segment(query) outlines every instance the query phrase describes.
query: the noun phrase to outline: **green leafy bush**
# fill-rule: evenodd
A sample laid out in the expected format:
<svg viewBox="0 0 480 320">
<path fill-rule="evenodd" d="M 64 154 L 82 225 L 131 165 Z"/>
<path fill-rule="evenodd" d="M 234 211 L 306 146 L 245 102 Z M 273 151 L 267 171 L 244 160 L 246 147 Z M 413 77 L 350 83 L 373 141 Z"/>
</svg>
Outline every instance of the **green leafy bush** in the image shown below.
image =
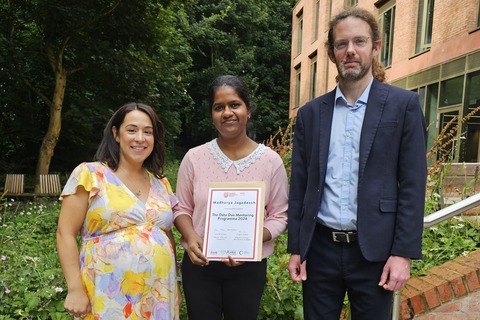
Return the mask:
<svg viewBox="0 0 480 320">
<path fill-rule="evenodd" d="M 465 255 L 475 250 L 480 247 L 480 238 L 479 225 L 465 220 L 462 216 L 458 216 L 443 222 L 438 225 L 424 230 L 423 241 L 423 250 L 422 248 L 423 260 L 412 261 L 412 276 L 416 276 L 424 274 L 430 268 L 440 265 L 461 255 Z"/>
<path fill-rule="evenodd" d="M 0 207 L 0 320 L 13 319 L 68 319 L 72 318 L 63 310 L 63 303 L 66 293 L 64 278 L 58 260 L 55 239 L 55 235 L 59 209 L 59 201 L 42 201 L 23 203 L 2 200 Z M 287 234 L 285 233 L 276 240 L 275 252 L 268 260 L 268 278 L 261 305 L 259 319 L 302 319 L 302 297 L 301 284 L 291 282 L 287 268 L 289 256 L 286 252 Z M 478 226 L 459 217 L 451 219 L 424 231 L 424 259 L 412 263 L 412 275 L 422 274 L 430 268 L 467 253 L 480 247 L 480 236 Z M 178 243 L 179 234 L 175 231 L 177 241 L 178 261 L 184 255 Z M 185 307 L 182 303 L 181 313 L 182 319 L 186 319 Z"/>
<path fill-rule="evenodd" d="M 3 208 L 0 223 L 0 320 L 11 319 L 68 319 L 72 318 L 63 310 L 63 303 L 66 293 L 64 280 L 58 260 L 55 242 L 55 235 L 59 209 L 58 201 L 20 203 L 10 200 L 2 203 Z"/>
<path fill-rule="evenodd" d="M 267 282 L 263 296 L 259 315 L 259 319 L 277 319 L 281 320 L 288 319 L 303 319 L 302 296 L 302 287 L 300 283 L 293 283 L 290 278 L 289 272 L 287 268 L 290 256 L 286 251 L 287 243 L 287 233 L 283 233 L 276 241 L 274 254 L 268 258 Z"/>
</svg>

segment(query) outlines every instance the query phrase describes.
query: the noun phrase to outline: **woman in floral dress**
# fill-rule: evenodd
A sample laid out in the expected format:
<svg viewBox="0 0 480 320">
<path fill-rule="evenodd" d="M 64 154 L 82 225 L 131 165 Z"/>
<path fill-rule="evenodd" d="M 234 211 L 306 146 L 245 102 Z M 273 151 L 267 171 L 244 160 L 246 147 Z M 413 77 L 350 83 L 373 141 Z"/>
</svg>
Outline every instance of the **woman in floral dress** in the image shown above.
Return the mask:
<svg viewBox="0 0 480 320">
<path fill-rule="evenodd" d="M 104 136 L 95 156 L 98 162 L 82 163 L 72 173 L 61 195 L 63 200 L 58 224 L 57 237 L 58 254 L 68 287 L 68 292 L 64 305 L 66 310 L 72 315 L 86 319 L 179 319 L 179 298 L 176 278 L 175 247 L 171 228 L 173 220 L 172 208 L 177 204 L 169 183 L 162 173 L 165 158 L 164 133 L 163 125 L 151 107 L 138 103 L 130 103 L 121 107 L 111 118 L 104 131 Z M 77 244 L 78 232 L 82 239 L 79 251 Z"/>
</svg>

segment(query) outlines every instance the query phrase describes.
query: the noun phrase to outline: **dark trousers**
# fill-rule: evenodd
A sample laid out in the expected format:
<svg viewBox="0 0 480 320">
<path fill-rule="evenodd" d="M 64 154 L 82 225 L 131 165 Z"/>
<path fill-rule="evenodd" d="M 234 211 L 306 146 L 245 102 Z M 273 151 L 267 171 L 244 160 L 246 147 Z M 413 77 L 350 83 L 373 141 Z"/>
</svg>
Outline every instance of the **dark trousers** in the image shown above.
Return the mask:
<svg viewBox="0 0 480 320">
<path fill-rule="evenodd" d="M 358 242 L 346 243 L 337 243 L 332 240 L 331 231 L 317 223 L 315 232 L 311 247 L 307 256 L 307 280 L 303 282 L 304 315 L 306 320 L 339 320 L 346 291 L 350 303 L 352 320 L 387 320 L 391 318 L 392 292 L 387 291 L 378 285 L 385 262 L 370 262 L 364 259 L 359 248 Z"/>
<path fill-rule="evenodd" d="M 267 263 L 265 258 L 260 262 L 247 262 L 237 267 L 228 267 L 224 263 L 211 261 L 207 266 L 201 267 L 192 264 L 187 254 L 183 257 L 182 274 L 183 286 L 189 320 L 221 320 L 223 315 L 225 320 L 256 320 L 258 315 L 261 299 L 266 281 L 266 275 Z"/>
</svg>

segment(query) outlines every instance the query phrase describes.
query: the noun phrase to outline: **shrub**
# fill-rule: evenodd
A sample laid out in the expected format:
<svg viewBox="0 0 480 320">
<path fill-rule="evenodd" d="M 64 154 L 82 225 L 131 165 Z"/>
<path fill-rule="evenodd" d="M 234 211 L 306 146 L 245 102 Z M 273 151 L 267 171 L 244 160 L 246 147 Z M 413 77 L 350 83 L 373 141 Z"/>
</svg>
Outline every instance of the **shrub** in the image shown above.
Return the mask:
<svg viewBox="0 0 480 320">
<path fill-rule="evenodd" d="M 72 318 L 63 310 L 63 303 L 66 293 L 63 275 L 58 260 L 55 242 L 55 235 L 59 209 L 58 201 L 46 202 L 32 202 L 25 204 L 10 200 L 3 203 L 4 208 L 0 223 L 0 246 L 1 250 L 0 271 L 0 319 L 68 319 Z"/>
</svg>

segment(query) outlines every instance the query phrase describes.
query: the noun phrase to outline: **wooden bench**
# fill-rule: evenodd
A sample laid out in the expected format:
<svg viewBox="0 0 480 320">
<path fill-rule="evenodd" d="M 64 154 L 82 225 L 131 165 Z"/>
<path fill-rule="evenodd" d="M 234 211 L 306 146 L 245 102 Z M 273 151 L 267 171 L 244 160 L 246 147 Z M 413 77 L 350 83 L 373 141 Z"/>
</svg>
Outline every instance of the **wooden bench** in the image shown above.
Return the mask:
<svg viewBox="0 0 480 320">
<path fill-rule="evenodd" d="M 24 183 L 25 174 L 7 174 L 5 180 L 4 195 L 8 196 L 17 197 L 25 197 L 48 196 L 59 196 L 61 193 L 61 186 L 59 174 L 41 174 L 39 178 L 39 187 L 38 192 L 25 192 Z"/>
<path fill-rule="evenodd" d="M 5 195 L 10 196 L 15 196 L 20 195 L 24 193 L 24 174 L 7 174 L 6 176 L 4 189 Z"/>
<path fill-rule="evenodd" d="M 61 191 L 61 187 L 59 174 L 41 174 L 40 177 L 40 187 L 39 191 L 36 195 L 49 196 L 56 196 L 60 195 Z"/>
</svg>

